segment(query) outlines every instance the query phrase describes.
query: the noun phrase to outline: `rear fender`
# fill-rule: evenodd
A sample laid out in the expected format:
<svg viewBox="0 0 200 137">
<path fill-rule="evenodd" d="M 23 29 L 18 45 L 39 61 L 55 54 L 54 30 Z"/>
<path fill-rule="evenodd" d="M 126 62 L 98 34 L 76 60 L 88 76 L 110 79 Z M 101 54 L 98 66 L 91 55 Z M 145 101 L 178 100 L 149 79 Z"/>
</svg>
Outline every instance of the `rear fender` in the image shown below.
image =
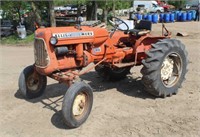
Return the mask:
<svg viewBox="0 0 200 137">
<path fill-rule="evenodd" d="M 145 36 L 140 37 L 137 41 L 136 39 L 136 42 L 133 48 L 133 53 L 135 56 L 135 64 L 141 64 L 142 59 L 146 58 L 146 56 L 145 52 L 147 52 L 150 48 L 151 50 L 151 45 L 158 42 L 158 41 L 162 39 L 166 39 L 166 37 L 162 36 L 154 37 L 156 36 L 147 35 Z"/>
</svg>

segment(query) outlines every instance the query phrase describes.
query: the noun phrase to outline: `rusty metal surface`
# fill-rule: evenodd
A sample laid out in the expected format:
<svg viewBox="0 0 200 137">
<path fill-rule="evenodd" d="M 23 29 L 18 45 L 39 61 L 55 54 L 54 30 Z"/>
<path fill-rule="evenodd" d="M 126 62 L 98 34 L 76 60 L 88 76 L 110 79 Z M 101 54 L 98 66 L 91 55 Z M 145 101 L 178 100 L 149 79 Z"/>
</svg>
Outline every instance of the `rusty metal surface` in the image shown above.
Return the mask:
<svg viewBox="0 0 200 137">
<path fill-rule="evenodd" d="M 40 38 L 35 38 L 34 45 L 35 62 L 35 65 L 39 67 L 45 67 L 49 64 L 50 60 L 46 49 L 46 45 L 44 40 Z"/>
</svg>

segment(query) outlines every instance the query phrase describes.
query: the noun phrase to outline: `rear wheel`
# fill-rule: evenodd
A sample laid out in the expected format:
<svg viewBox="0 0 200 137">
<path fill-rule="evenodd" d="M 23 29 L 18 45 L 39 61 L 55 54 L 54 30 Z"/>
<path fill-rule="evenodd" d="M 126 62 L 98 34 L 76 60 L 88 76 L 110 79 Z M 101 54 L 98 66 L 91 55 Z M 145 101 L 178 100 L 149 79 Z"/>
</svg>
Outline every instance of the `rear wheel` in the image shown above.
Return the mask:
<svg viewBox="0 0 200 137">
<path fill-rule="evenodd" d="M 34 70 L 34 66 L 32 65 L 27 67 L 21 72 L 18 83 L 19 87 L 19 90 L 22 95 L 29 99 L 35 98 L 41 96 L 44 92 L 46 87 L 47 81 L 47 80 L 46 76 L 41 75 L 36 71 Z"/>
<path fill-rule="evenodd" d="M 62 112 L 66 125 L 70 128 L 74 128 L 78 127 L 86 121 L 91 111 L 93 103 L 93 92 L 91 87 L 87 84 L 83 82 L 77 82 L 70 86 L 70 87 L 67 91 L 64 97 L 62 108 Z"/>
<path fill-rule="evenodd" d="M 116 81 L 119 80 L 126 78 L 127 74 L 131 73 L 130 72 L 131 67 L 117 68 L 113 68 L 107 67 L 103 65 L 97 65 L 99 66 L 95 67 L 95 69 L 99 75 L 108 80 Z"/>
<path fill-rule="evenodd" d="M 143 65 L 144 65 L 141 71 L 143 75 L 142 80 L 145 87 L 148 92 L 156 96 L 158 96 L 165 97 L 169 95 L 170 96 L 175 93 L 177 93 L 178 89 L 181 85 L 185 77 L 187 70 L 186 70 L 188 62 L 187 57 L 187 53 L 185 49 L 185 47 L 179 40 L 171 39 L 165 39 L 152 45 L 152 47 L 147 53 L 147 57 L 146 59 L 142 61 Z"/>
</svg>

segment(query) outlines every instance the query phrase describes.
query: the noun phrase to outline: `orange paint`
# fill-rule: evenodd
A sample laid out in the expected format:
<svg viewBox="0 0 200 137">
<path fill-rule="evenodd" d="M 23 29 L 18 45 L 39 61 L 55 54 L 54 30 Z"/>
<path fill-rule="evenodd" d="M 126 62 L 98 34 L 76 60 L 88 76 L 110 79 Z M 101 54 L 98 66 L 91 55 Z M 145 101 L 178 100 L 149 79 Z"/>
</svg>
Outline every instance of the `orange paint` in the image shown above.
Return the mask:
<svg viewBox="0 0 200 137">
<path fill-rule="evenodd" d="M 121 31 L 116 31 L 112 37 L 110 37 L 110 33 L 105 29 L 103 28 L 83 26 L 82 25 L 81 30 L 74 27 L 61 27 L 43 28 L 37 29 L 35 33 L 35 37 L 38 38 L 43 39 L 45 43 L 44 44 L 46 50 L 42 52 L 39 50 L 34 51 L 43 58 L 44 54 L 48 56 L 49 62 L 47 66 L 41 66 L 35 65 L 36 71 L 44 75 L 47 75 L 61 82 L 70 83 L 70 81 L 78 75 L 75 70 L 82 68 L 93 62 L 96 63 L 102 61 L 102 63 L 112 65 L 117 63 L 121 63 L 125 60 L 129 62 L 134 62 L 137 64 L 141 64 L 141 60 L 146 57 L 145 52 L 151 48 L 151 44 L 156 42 L 160 39 L 167 38 L 162 36 L 156 37 L 149 34 L 144 35 L 139 37 L 129 34 L 125 34 Z M 68 51 L 64 55 L 60 56 L 61 55 L 56 55 L 55 51 L 56 47 L 67 47 Z M 50 38 L 53 36 L 56 37 L 58 41 L 56 45 L 52 45 L 50 42 Z M 67 76 L 61 76 L 62 72 L 66 72 Z M 42 46 L 40 45 L 34 45 L 37 46 Z M 133 64 L 135 63 L 131 63 L 129 64 Z"/>
</svg>

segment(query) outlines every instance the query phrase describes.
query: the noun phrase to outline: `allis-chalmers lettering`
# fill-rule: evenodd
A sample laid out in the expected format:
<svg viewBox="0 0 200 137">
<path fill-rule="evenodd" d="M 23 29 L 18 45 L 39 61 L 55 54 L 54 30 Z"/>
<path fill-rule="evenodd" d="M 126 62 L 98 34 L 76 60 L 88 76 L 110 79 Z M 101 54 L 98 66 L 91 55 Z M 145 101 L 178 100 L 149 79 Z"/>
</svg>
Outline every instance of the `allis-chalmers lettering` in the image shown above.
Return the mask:
<svg viewBox="0 0 200 137">
<path fill-rule="evenodd" d="M 70 38 L 77 37 L 90 36 L 94 36 L 94 33 L 91 31 L 88 31 L 84 32 L 73 32 L 59 33 L 54 33 L 52 36 L 59 38 Z"/>
</svg>

